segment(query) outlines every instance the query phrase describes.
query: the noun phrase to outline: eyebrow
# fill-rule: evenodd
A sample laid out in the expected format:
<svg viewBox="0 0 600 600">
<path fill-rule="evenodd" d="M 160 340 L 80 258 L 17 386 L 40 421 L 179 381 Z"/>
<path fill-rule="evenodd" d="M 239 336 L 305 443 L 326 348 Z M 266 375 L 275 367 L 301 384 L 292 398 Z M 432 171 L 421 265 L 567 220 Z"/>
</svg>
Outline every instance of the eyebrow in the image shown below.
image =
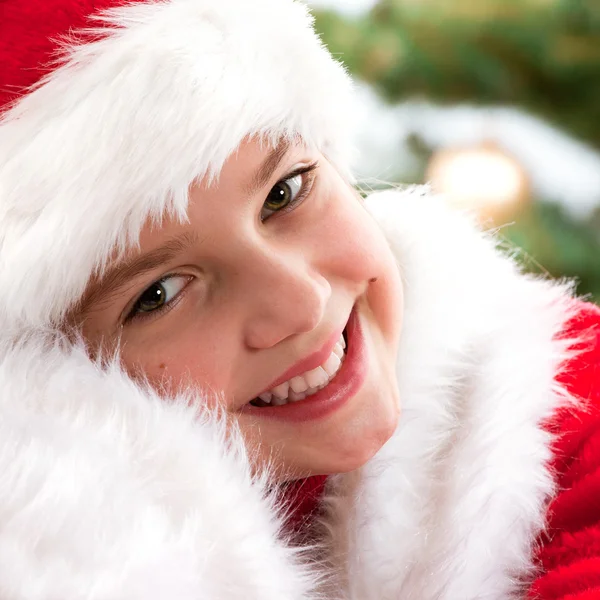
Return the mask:
<svg viewBox="0 0 600 600">
<path fill-rule="evenodd" d="M 129 282 L 132 278 L 153 270 L 174 258 L 188 249 L 193 245 L 198 243 L 198 237 L 195 233 L 187 232 L 169 240 L 161 246 L 140 256 L 125 261 L 113 266 L 89 286 L 77 308 L 77 312 L 84 312 L 102 297 L 114 292 Z"/>
<path fill-rule="evenodd" d="M 286 138 L 282 138 L 277 145 L 269 154 L 265 159 L 248 184 L 244 188 L 245 193 L 250 196 L 254 195 L 261 189 L 269 183 L 273 173 L 277 168 L 287 153 L 290 148 L 291 144 L 290 140 Z"/>
</svg>

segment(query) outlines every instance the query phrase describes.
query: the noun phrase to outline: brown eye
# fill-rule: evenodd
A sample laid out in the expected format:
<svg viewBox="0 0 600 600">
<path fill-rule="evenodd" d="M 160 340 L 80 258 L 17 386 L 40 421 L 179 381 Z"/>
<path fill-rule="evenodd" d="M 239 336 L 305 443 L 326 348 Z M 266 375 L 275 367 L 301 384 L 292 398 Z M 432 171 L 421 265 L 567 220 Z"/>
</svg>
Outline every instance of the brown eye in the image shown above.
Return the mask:
<svg viewBox="0 0 600 600">
<path fill-rule="evenodd" d="M 264 220 L 274 213 L 282 210 L 294 203 L 298 195 L 302 191 L 303 183 L 303 174 L 298 174 L 288 179 L 278 182 L 270 191 L 264 203 L 260 219 Z"/>
<path fill-rule="evenodd" d="M 149 313 L 159 310 L 178 296 L 190 280 L 190 277 L 184 276 L 173 276 L 164 278 L 154 283 L 145 290 L 139 298 L 133 308 L 130 314 Z"/>
<path fill-rule="evenodd" d="M 140 298 L 136 306 L 137 311 L 142 312 L 149 312 L 157 309 L 164 305 L 166 296 L 166 292 L 161 282 L 157 282 L 145 291 Z"/>
</svg>

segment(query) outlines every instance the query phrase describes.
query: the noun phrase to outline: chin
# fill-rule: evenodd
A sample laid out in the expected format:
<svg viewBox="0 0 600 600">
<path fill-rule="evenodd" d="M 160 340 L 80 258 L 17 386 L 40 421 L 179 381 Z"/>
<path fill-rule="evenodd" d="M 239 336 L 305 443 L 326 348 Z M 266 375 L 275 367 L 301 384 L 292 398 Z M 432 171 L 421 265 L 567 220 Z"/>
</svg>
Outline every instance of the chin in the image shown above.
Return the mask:
<svg viewBox="0 0 600 600">
<path fill-rule="evenodd" d="M 381 406 L 375 409 L 371 404 L 371 413 L 362 416 L 358 422 L 350 422 L 338 430 L 327 442 L 319 454 L 319 458 L 310 470 L 312 474 L 326 475 L 351 472 L 362 467 L 377 454 L 394 433 L 398 424 L 400 413 L 398 403 L 394 401 L 393 405 Z"/>
<path fill-rule="evenodd" d="M 282 425 L 276 421 L 266 421 L 260 434 L 254 426 L 245 428 L 247 446 L 260 449 L 258 455 L 276 479 L 283 481 L 303 478 L 314 475 L 330 475 L 355 471 L 363 466 L 376 455 L 396 431 L 400 416 L 400 405 L 398 389 L 392 376 L 387 377 L 380 372 L 377 377 L 370 377 L 363 389 L 340 411 L 319 423 Z"/>
<path fill-rule="evenodd" d="M 348 446 L 345 452 L 339 453 L 334 465 L 327 474 L 341 473 L 345 473 L 353 471 L 362 467 L 377 454 L 394 433 L 395 429 L 395 423 L 394 426 L 385 428 L 372 433 L 369 437 L 362 439 L 359 444 L 354 439 Z"/>
</svg>

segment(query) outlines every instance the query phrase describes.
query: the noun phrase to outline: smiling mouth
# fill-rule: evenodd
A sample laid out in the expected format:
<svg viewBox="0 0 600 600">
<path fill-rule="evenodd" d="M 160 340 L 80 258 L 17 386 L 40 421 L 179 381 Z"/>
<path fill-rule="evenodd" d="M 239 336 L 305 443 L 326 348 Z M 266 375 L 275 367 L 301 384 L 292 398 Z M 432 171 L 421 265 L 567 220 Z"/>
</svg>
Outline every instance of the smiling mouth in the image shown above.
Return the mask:
<svg viewBox="0 0 600 600">
<path fill-rule="evenodd" d="M 276 406 L 282 406 L 289 403 L 298 402 L 310 397 L 329 385 L 340 370 L 346 356 L 347 348 L 347 334 L 345 328 L 343 333 L 335 344 L 331 353 L 322 364 L 315 368 L 292 378 L 261 394 L 249 403 L 252 406 L 260 408 Z"/>
</svg>

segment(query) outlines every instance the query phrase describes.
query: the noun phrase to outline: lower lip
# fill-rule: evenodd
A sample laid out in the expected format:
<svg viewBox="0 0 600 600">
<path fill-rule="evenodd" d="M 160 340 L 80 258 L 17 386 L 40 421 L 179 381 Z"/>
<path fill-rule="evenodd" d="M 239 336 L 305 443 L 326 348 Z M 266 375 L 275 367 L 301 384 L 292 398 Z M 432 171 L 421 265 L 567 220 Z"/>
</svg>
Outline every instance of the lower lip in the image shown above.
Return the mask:
<svg viewBox="0 0 600 600">
<path fill-rule="evenodd" d="M 248 404 L 243 407 L 241 412 L 248 415 L 293 422 L 300 422 L 311 421 L 325 418 L 346 404 L 362 387 L 366 378 L 368 361 L 363 332 L 355 308 L 350 316 L 346 330 L 348 341 L 348 351 L 340 369 L 326 387 L 303 400 L 288 403 L 282 406 L 256 407 Z"/>
</svg>

